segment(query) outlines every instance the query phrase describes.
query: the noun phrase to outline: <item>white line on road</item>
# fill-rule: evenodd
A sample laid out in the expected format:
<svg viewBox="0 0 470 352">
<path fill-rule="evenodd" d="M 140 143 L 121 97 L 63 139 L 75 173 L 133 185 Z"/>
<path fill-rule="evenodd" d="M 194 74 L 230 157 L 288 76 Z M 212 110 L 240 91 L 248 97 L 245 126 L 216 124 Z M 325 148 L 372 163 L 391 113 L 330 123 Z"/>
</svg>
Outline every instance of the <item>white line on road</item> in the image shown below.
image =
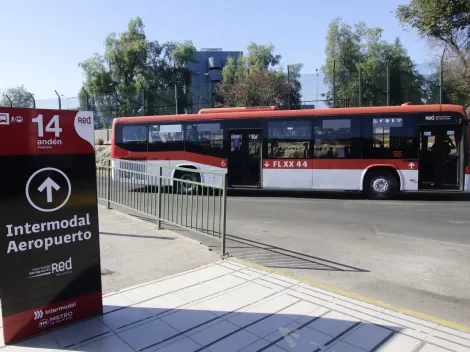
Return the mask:
<svg viewBox="0 0 470 352">
<path fill-rule="evenodd" d="M 387 233 L 380 231 L 376 230 L 375 232 L 374 230 L 374 234 L 383 236 L 394 237 L 403 238 L 409 240 L 424 241 L 439 244 L 457 247 L 463 247 L 470 248 L 470 245 L 458 243 L 454 243 L 445 241 L 442 241 L 431 239 L 419 237 L 410 236 L 395 234 Z"/>
</svg>

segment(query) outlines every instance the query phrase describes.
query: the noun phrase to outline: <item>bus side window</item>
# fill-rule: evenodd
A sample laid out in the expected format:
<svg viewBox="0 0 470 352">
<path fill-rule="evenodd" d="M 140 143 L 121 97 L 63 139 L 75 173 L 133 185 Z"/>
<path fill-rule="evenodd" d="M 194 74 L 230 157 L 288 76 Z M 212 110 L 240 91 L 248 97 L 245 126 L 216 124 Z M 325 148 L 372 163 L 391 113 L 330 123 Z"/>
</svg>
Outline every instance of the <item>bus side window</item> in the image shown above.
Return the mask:
<svg viewBox="0 0 470 352">
<path fill-rule="evenodd" d="M 345 159 L 355 157 L 359 151 L 356 140 L 359 140 L 360 133 L 359 126 L 359 122 L 349 118 L 322 118 L 314 121 L 314 137 L 315 145 L 314 156 L 315 158 L 338 159 Z"/>
<path fill-rule="evenodd" d="M 156 125 L 149 125 L 149 152 L 155 152 L 178 151 L 184 151 L 184 142 L 182 132 L 182 124 L 162 124 Z"/>
<path fill-rule="evenodd" d="M 277 120 L 268 122 L 268 158 L 279 159 L 304 159 L 312 157 L 311 156 L 310 148 L 312 133 L 311 121 L 299 120 L 282 121 Z"/>
<path fill-rule="evenodd" d="M 186 126 L 185 145 L 185 150 L 189 152 L 223 158 L 225 157 L 223 147 L 224 149 L 224 133 L 222 123 L 199 123 L 189 124 Z"/>
<path fill-rule="evenodd" d="M 148 141 L 147 134 L 147 126 L 143 125 L 128 125 L 124 124 L 120 125 L 119 129 L 121 129 L 117 135 L 116 145 L 119 147 L 128 151 L 140 152 L 147 151 L 147 145 Z"/>
<path fill-rule="evenodd" d="M 417 158 L 419 151 L 419 135 L 417 125 L 415 119 L 411 116 L 404 117 L 398 115 L 396 116 L 384 116 L 364 117 L 362 120 L 362 158 L 390 159 L 395 158 Z"/>
</svg>

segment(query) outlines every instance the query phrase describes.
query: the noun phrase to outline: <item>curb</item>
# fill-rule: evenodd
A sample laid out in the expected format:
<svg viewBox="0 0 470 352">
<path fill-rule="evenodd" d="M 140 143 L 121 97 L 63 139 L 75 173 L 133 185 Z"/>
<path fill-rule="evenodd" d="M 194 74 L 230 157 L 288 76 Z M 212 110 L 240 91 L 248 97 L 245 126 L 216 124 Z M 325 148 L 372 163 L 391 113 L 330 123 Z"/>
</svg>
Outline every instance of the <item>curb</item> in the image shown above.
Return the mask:
<svg viewBox="0 0 470 352">
<path fill-rule="evenodd" d="M 420 319 L 426 320 L 446 327 L 461 331 L 466 333 L 470 333 L 470 327 L 454 322 L 449 321 L 423 313 L 406 308 L 400 307 L 378 300 L 361 295 L 357 293 L 347 291 L 328 285 L 311 280 L 302 278 L 295 275 L 266 267 L 265 266 L 234 257 L 231 257 L 226 260 L 232 261 L 261 270 L 287 277 L 307 284 L 312 286 L 354 299 L 367 303 L 378 306 L 414 317 Z"/>
</svg>

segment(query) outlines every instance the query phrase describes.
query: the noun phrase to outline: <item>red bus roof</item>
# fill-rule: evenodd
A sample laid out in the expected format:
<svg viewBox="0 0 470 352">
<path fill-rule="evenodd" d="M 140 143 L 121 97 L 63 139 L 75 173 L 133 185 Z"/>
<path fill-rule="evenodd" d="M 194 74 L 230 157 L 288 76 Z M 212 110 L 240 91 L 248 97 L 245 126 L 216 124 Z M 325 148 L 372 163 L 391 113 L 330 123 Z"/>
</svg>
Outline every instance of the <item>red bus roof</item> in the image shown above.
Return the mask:
<svg viewBox="0 0 470 352">
<path fill-rule="evenodd" d="M 221 108 L 209 108 L 201 109 L 198 114 L 218 113 L 229 112 L 233 113 L 234 112 L 252 112 L 257 111 L 255 112 L 264 111 L 271 111 L 278 110 L 280 109 L 276 106 L 259 106 L 255 107 L 243 107 Z"/>
<path fill-rule="evenodd" d="M 300 116 L 327 116 L 346 115 L 369 114 L 402 113 L 421 112 L 428 113 L 451 112 L 460 113 L 463 117 L 467 118 L 464 107 L 459 105 L 443 104 L 436 104 L 434 105 L 410 105 L 379 107 L 334 108 L 311 109 L 293 110 L 280 110 L 275 107 L 243 108 L 225 108 L 203 109 L 197 114 L 161 115 L 149 116 L 122 117 L 114 119 L 113 124 L 120 123 L 135 123 L 152 122 L 175 121 L 208 120 L 232 119 L 255 118 L 297 117 Z"/>
</svg>

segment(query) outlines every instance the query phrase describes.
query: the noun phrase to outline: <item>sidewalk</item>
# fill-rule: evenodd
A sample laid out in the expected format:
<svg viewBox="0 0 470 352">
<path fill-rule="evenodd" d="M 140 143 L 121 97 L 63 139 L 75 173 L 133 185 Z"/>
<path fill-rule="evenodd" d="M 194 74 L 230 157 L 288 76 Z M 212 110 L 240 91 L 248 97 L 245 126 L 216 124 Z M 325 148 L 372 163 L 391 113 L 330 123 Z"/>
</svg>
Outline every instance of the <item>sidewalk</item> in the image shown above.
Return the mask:
<svg viewBox="0 0 470 352">
<path fill-rule="evenodd" d="M 70 326 L 26 341 L 18 346 L 7 346 L 0 351 L 25 351 L 27 346 L 36 346 L 38 351 L 186 351 L 303 351 L 358 352 L 368 351 L 427 352 L 470 351 L 470 334 L 462 332 L 333 293 L 290 278 L 260 270 L 231 260 L 217 262 L 159 280 L 121 290 L 104 296 L 105 315 Z"/>
<path fill-rule="evenodd" d="M 214 252 L 209 251 L 207 247 L 201 245 L 197 242 L 175 232 L 166 230 L 157 230 L 155 225 L 132 216 L 113 210 L 109 210 L 99 205 L 100 241 L 103 293 L 111 292 L 165 277 L 218 261 L 221 257 Z"/>
</svg>

